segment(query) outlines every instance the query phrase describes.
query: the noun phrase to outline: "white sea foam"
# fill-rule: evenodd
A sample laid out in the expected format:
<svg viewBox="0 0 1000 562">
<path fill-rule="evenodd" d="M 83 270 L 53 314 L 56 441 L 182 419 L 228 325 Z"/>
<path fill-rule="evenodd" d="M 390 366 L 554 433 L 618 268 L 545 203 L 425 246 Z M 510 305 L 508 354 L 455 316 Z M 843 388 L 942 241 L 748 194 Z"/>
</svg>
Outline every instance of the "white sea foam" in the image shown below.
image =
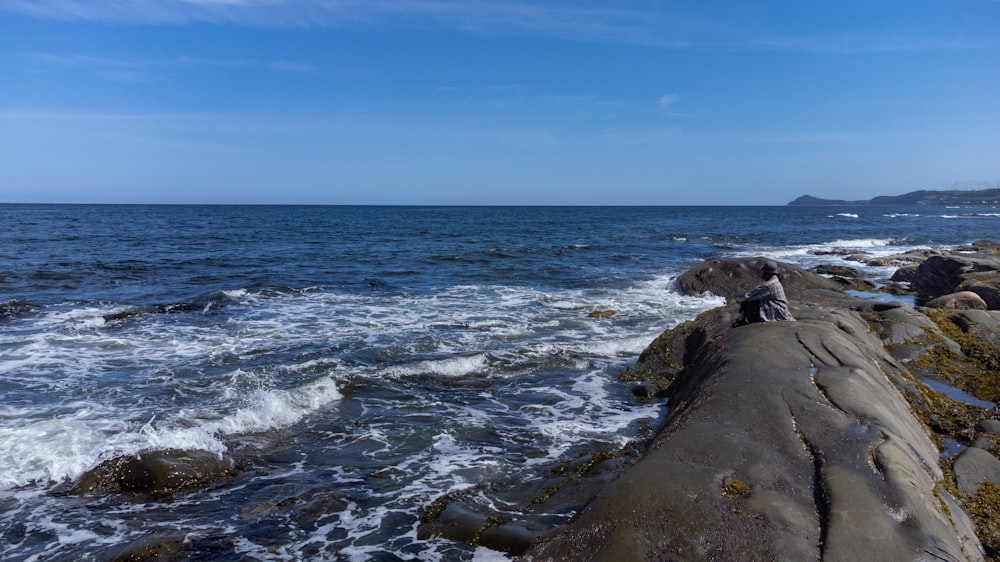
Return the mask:
<svg viewBox="0 0 1000 562">
<path fill-rule="evenodd" d="M 8 382 L 74 399 L 35 407 L 5 405 L 0 415 L 0 444 L 17 443 L 18 459 L 0 458 L 1 488 L 74 478 L 106 459 L 154 448 L 200 449 L 222 454 L 230 437 L 267 432 L 300 424 L 342 400 L 337 380 L 347 376 L 368 379 L 430 375 L 443 377 L 487 376 L 498 386 L 515 383 L 540 401 L 524 408 L 510 406 L 509 398 L 484 387 L 476 405 L 445 400 L 420 402 L 418 423 L 425 423 L 430 411 L 446 420 L 432 445 L 396 462 L 402 440 L 398 426 L 361 424 L 346 431 L 327 429 L 332 439 L 375 464 L 393 458 L 384 478 L 399 479 L 397 488 L 376 508 L 349 507 L 344 513 L 330 514 L 273 552 L 245 541 L 236 550 L 275 559 L 294 559 L 305 550 L 338 558 L 361 559 L 398 549 L 379 540 L 387 519 L 401 519 L 443 494 L 530 475 L 541 464 L 554 462 L 585 440 L 622 446 L 629 425 L 662 414 L 662 404 L 637 405 L 609 393 L 623 388 L 609 370 L 638 352 L 659 332 L 724 301 L 716 297 L 684 297 L 669 289 L 675 272 L 665 272 L 656 278 L 607 291 L 473 285 L 446 288 L 429 295 L 401 293 L 346 294 L 322 290 L 263 295 L 239 290 L 224 293 L 236 302 L 201 319 L 201 314 L 142 314 L 123 322 L 101 323 L 116 308 L 84 307 L 40 313 L 28 337 L 0 334 L 0 366 Z M 366 495 L 367 478 L 356 472 L 337 477 L 338 486 L 350 483 Z M 559 373 L 549 382 L 521 376 L 541 369 Z M 616 315 L 605 319 L 586 318 L 592 310 L 616 310 Z M 440 554 L 430 540 L 420 557 L 429 561 Z M 479 548 L 476 559 L 504 560 L 504 556 Z M 394 410 L 402 405 L 367 402 L 362 408 Z M 416 540 L 416 528 L 397 538 L 401 547 Z M 48 415 L 52 424 L 34 426 L 24 420 Z M 528 449 L 531 454 L 505 451 L 505 445 Z M 498 436 L 497 441 L 470 439 L 470 435 Z M 397 550 L 400 557 L 412 557 L 412 550 Z M 446 540 L 439 551 L 454 553 Z M 509 416 L 511 421 L 498 423 L 498 415 Z M 89 402 L 102 403 L 87 412 Z"/>
<path fill-rule="evenodd" d="M 115 413 L 109 409 L 99 410 L 83 409 L 70 415 L 13 426 L 0 427 L 0 450 L 5 451 L 0 457 L 0 487 L 7 488 L 38 482 L 60 481 L 75 478 L 101 461 L 118 455 L 131 454 L 150 449 L 199 449 L 221 454 L 227 450 L 221 438 L 231 435 L 267 431 L 293 425 L 311 413 L 343 397 L 331 378 L 324 378 L 290 391 L 280 390 L 259 391 L 248 399 L 248 405 L 213 420 L 200 420 L 196 417 L 184 418 L 171 423 L 158 424 L 153 420 L 141 425 L 115 418 Z"/>
<path fill-rule="evenodd" d="M 127 429 L 127 424 L 116 420 L 94 419 L 85 411 L 75 415 L 30 422 L 17 427 L 0 427 L 0 484 L 0 488 L 9 488 L 26 485 L 32 482 L 42 482 L 59 481 L 77 476 L 97 464 L 109 436 Z"/>
<path fill-rule="evenodd" d="M 73 477 L 105 457 L 151 448 L 181 447 L 223 452 L 223 437 L 286 427 L 341 397 L 329 373 L 337 369 L 334 358 L 319 358 L 259 371 L 233 370 L 215 377 L 201 374 L 212 365 L 264 355 L 279 345 L 285 348 L 328 343 L 381 347 L 384 341 L 422 342 L 423 349 L 405 350 L 438 356 L 418 362 L 370 368 L 368 376 L 428 374 L 450 377 L 478 374 L 507 377 L 550 357 L 573 369 L 587 369 L 592 362 L 638 353 L 656 333 L 645 327 L 640 333 L 624 327 L 636 322 L 666 328 L 724 301 L 717 298 L 684 297 L 669 290 L 672 273 L 614 292 L 599 294 L 576 289 L 547 294 L 530 288 L 477 285 L 454 286 L 430 296 L 342 294 L 317 290 L 263 297 L 242 290 L 226 291 L 228 298 L 254 298 L 252 307 L 230 311 L 237 319 L 215 324 L 178 324 L 172 315 L 138 315 L 123 329 L 106 329 L 103 316 L 115 310 L 111 307 L 56 308 L 37 317 L 34 334 L 26 339 L 0 336 L 11 350 L 0 356 L 0 370 L 26 387 L 75 395 L 122 367 L 150 374 L 126 380 L 103 399 L 108 407 L 92 417 L 60 414 L 53 418 L 65 423 L 56 442 L 76 442 L 76 448 L 48 447 L 36 437 L 43 428 L 22 424 L 23 411 L 2 422 L 5 439 L 20 448 L 17 462 L 4 465 L 5 485 Z M 589 320 L 584 313 L 597 309 L 614 309 L 618 314 L 607 320 Z M 179 397 L 189 402 L 178 409 L 168 397 Z M 52 371 L 61 373 L 57 378 L 43 376 Z M 323 375 L 312 383 L 305 376 Z"/>
<path fill-rule="evenodd" d="M 875 273 L 890 273 L 896 268 L 887 268 L 876 266 L 867 266 L 857 261 L 850 261 L 843 259 L 853 253 L 875 257 L 887 256 L 921 248 L 914 245 L 908 246 L 899 244 L 897 240 L 891 239 L 867 238 L 863 239 L 839 239 L 828 242 L 815 244 L 792 245 L 777 247 L 761 247 L 745 249 L 731 255 L 738 257 L 753 257 L 764 255 L 776 260 L 789 262 L 807 268 L 840 260 L 853 268 L 868 269 Z"/>
<path fill-rule="evenodd" d="M 452 377 L 488 372 L 487 357 L 484 353 L 465 357 L 451 357 L 439 360 L 423 361 L 413 364 L 394 367 L 386 369 L 386 373 L 391 375 L 402 376 L 422 374 L 429 374 Z"/>
</svg>

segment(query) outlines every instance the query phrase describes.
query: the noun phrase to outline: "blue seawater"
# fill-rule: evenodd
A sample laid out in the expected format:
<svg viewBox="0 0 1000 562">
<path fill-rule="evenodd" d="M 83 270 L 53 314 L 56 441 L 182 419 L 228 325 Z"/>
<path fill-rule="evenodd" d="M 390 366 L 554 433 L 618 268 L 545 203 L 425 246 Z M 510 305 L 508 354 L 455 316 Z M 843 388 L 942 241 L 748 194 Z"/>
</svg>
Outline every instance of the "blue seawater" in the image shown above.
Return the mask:
<svg viewBox="0 0 1000 562">
<path fill-rule="evenodd" d="M 684 297 L 671 290 L 674 276 L 705 258 L 762 255 L 807 267 L 822 263 L 842 263 L 887 278 L 893 270 L 854 262 L 850 254 L 874 256 L 998 237 L 1000 212 L 986 208 L 883 207 L 443 207 L 0 205 L 0 539 L 2 560 L 103 560 L 140 537 L 183 530 L 194 541 L 226 540 L 218 560 L 485 560 L 504 556 L 437 537 L 417 536 L 421 510 L 447 493 L 466 493 L 516 518 L 524 506 L 499 504 L 506 492 L 589 450 L 620 450 L 644 439 L 666 410 L 665 403 L 638 404 L 617 377 L 658 333 L 724 302 L 715 296 Z M 69 496 L 52 492 L 106 460 L 125 454 L 170 448 L 199 449 L 251 460 L 241 475 L 166 502 L 111 496 Z M 568 510 L 547 515 L 552 526 L 574 515 Z M 588 318 L 589 312 L 615 310 L 610 318 Z"/>
</svg>

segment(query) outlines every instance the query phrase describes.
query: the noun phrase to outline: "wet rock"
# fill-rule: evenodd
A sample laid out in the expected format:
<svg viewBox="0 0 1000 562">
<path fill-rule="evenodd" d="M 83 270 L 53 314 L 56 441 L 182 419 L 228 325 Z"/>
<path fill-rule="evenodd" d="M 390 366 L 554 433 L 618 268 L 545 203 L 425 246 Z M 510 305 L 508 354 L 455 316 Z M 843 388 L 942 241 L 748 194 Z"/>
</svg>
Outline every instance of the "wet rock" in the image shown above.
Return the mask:
<svg viewBox="0 0 1000 562">
<path fill-rule="evenodd" d="M 440 536 L 458 542 L 469 543 L 476 537 L 479 530 L 486 522 L 487 516 L 477 511 L 467 508 L 461 501 L 449 501 L 439 512 L 432 516 L 425 515 L 426 522 L 419 531 L 419 537 L 425 540 L 434 536 Z"/>
<path fill-rule="evenodd" d="M 103 315 L 104 322 L 118 322 L 138 317 L 142 315 L 143 311 L 136 309 L 131 309 L 127 310 Z"/>
<path fill-rule="evenodd" d="M 759 258 L 723 260 L 715 259 L 708 260 L 686 271 L 677 278 L 677 286 L 684 295 L 695 295 L 709 293 L 731 299 L 743 295 L 761 282 L 760 268 L 767 259 Z M 812 272 L 789 264 L 779 263 L 779 273 L 786 294 L 790 300 L 803 300 L 804 293 L 820 289 L 841 293 L 841 285 L 834 281 Z"/>
<path fill-rule="evenodd" d="M 858 274 L 857 270 L 846 266 L 830 265 L 822 265 L 812 268 L 814 272 L 821 275 L 844 277 L 851 278 L 857 278 Z"/>
<path fill-rule="evenodd" d="M 204 486 L 234 473 L 233 461 L 226 457 L 221 458 L 214 453 L 200 450 L 171 450 L 146 451 L 138 455 L 128 455 L 107 461 L 84 474 L 71 488 L 73 494 L 114 493 L 122 492 L 146 495 L 168 496 Z"/>
<path fill-rule="evenodd" d="M 1000 461 L 986 450 L 976 447 L 969 447 L 955 459 L 953 467 L 957 484 L 960 491 L 966 494 L 975 494 L 983 483 L 988 482 L 996 486 L 1000 486 Z"/>
<path fill-rule="evenodd" d="M 533 542 L 546 529 L 530 528 L 518 523 L 506 523 L 488 528 L 482 532 L 479 542 L 481 546 L 497 551 L 517 555 L 521 554 L 527 550 Z"/>
<path fill-rule="evenodd" d="M 179 555 L 185 546 L 186 532 L 169 532 L 153 534 L 143 537 L 128 544 L 112 559 L 116 562 L 158 562 L 178 560 L 184 559 Z"/>
<path fill-rule="evenodd" d="M 231 538 L 224 536 L 199 537 L 188 532 L 170 531 L 148 535 L 110 552 L 108 558 L 117 562 L 176 562 L 196 560 L 218 560 L 233 559 L 235 544 Z"/>
<path fill-rule="evenodd" d="M 648 399 L 653 397 L 660 391 L 654 383 L 645 383 L 633 386 L 631 390 L 633 395 L 638 398 Z"/>
<path fill-rule="evenodd" d="M 886 256 L 865 259 L 861 259 L 866 265 L 878 267 L 896 266 L 902 269 L 912 267 L 916 267 L 921 262 L 933 255 L 940 255 L 943 251 L 936 249 L 914 249 L 903 253 Z"/>
<path fill-rule="evenodd" d="M 587 316 L 588 318 L 597 319 L 607 319 L 612 317 L 618 313 L 614 310 L 596 310 L 591 312 Z"/>
<path fill-rule="evenodd" d="M 979 295 L 974 292 L 968 291 L 960 291 L 932 299 L 923 305 L 930 308 L 939 308 L 955 310 L 967 310 L 971 309 L 980 310 L 987 310 L 987 304 Z"/>
<path fill-rule="evenodd" d="M 36 310 L 36 307 L 26 302 L 14 299 L 11 299 L 0 303 L 0 320 L 11 319 L 28 314 Z"/>
<path fill-rule="evenodd" d="M 424 540 L 437 536 L 475 546 L 483 546 L 492 550 L 516 555 L 523 553 L 538 536 L 547 530 L 547 527 L 536 522 L 512 520 L 509 515 L 486 514 L 482 508 L 478 508 L 460 499 L 446 498 L 447 505 L 435 514 L 425 514 L 417 535 Z"/>
<path fill-rule="evenodd" d="M 857 270 L 845 266 L 825 265 L 814 267 L 813 271 L 834 281 L 844 290 L 853 290 L 865 292 L 874 292 L 876 289 L 876 285 L 870 281 L 862 278 Z"/>
</svg>

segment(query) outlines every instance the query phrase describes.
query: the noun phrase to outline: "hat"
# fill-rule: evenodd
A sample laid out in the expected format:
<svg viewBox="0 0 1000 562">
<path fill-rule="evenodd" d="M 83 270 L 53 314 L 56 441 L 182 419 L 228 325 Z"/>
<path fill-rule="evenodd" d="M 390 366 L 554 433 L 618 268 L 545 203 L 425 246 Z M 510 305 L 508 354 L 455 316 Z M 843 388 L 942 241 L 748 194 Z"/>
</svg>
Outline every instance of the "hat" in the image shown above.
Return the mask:
<svg viewBox="0 0 1000 562">
<path fill-rule="evenodd" d="M 764 263 L 761 268 L 762 274 L 767 275 L 777 275 L 779 271 L 778 266 L 775 262 L 769 260 Z"/>
</svg>

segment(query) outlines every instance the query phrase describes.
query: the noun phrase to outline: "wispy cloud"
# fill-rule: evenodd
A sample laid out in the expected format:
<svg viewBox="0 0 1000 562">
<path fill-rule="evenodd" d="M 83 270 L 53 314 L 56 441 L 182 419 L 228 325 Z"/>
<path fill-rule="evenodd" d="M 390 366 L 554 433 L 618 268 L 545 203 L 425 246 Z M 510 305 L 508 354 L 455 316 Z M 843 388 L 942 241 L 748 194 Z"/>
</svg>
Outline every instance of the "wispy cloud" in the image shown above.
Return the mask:
<svg viewBox="0 0 1000 562">
<path fill-rule="evenodd" d="M 31 68 L 38 70 L 50 67 L 58 67 L 62 69 L 78 69 L 90 72 L 102 78 L 117 82 L 142 82 L 146 83 L 158 81 L 159 77 L 150 65 L 141 61 L 124 58 L 107 57 L 76 53 L 55 53 L 34 51 L 21 54 Z"/>
<path fill-rule="evenodd" d="M 679 94 L 667 94 L 660 97 L 658 101 L 659 106 L 661 109 L 665 109 L 670 106 L 676 103 L 679 99 Z"/>
<path fill-rule="evenodd" d="M 533 2 L 522 0 L 127 0 L 96 2 L 89 0 L 0 0 L 0 12 L 70 21 L 154 25 L 197 23 L 213 23 L 267 28 L 384 26 L 441 27 L 469 32 L 526 34 L 580 41 L 636 45 L 668 49 L 748 49 L 836 53 L 909 52 L 996 48 L 997 40 L 992 37 L 949 36 L 935 30 L 917 36 L 882 34 L 854 36 L 831 30 L 820 33 L 788 35 L 767 31 L 735 16 L 720 16 L 717 11 L 703 11 L 699 3 L 663 5 L 659 2 L 638 0 L 625 4 L 616 2 L 556 0 Z"/>
<path fill-rule="evenodd" d="M 662 114 L 671 117 L 690 118 L 692 115 L 671 110 L 670 108 L 680 101 L 680 95 L 675 93 L 667 94 L 661 96 L 658 101 L 658 106 Z"/>
<path fill-rule="evenodd" d="M 302 74 L 314 74 L 318 72 L 318 67 L 311 63 L 284 60 L 264 61 L 253 59 L 213 59 L 201 57 L 184 56 L 168 59 L 146 59 L 100 56 L 78 53 L 59 53 L 34 51 L 21 53 L 21 56 L 30 67 L 37 71 L 43 71 L 48 67 L 59 67 L 63 69 L 75 69 L 90 73 L 101 78 L 117 82 L 156 82 L 164 79 L 165 75 L 178 69 L 205 67 L 223 69 L 263 69 L 276 72 Z"/>
<path fill-rule="evenodd" d="M 830 143 L 852 143 L 865 140 L 866 136 L 859 133 L 839 131 L 819 131 L 815 132 L 771 133 L 759 134 L 743 138 L 742 141 L 748 143 L 784 143 L 799 144 Z"/>
</svg>

